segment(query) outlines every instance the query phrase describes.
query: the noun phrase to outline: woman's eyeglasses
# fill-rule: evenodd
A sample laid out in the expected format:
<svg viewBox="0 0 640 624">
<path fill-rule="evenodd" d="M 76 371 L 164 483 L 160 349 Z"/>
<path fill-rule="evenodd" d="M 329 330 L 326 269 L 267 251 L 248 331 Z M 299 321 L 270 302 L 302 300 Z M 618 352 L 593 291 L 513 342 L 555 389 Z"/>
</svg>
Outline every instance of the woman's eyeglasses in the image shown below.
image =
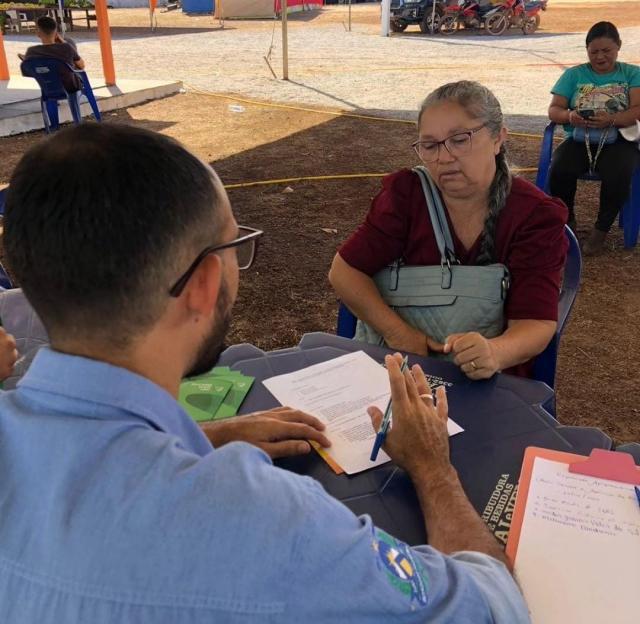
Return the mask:
<svg viewBox="0 0 640 624">
<path fill-rule="evenodd" d="M 176 281 L 169 291 L 170 296 L 175 297 L 179 297 L 187 283 L 198 266 L 207 255 L 229 248 L 235 247 L 237 256 L 238 268 L 242 270 L 248 269 L 252 265 L 255 258 L 259 238 L 263 235 L 263 231 L 245 226 L 238 226 L 239 236 L 235 239 L 226 243 L 207 247 L 201 251 L 184 274 Z"/>
<path fill-rule="evenodd" d="M 430 163 L 438 160 L 440 151 L 440 146 L 444 146 L 451 156 L 458 157 L 469 153 L 472 148 L 472 136 L 486 126 L 484 124 L 476 128 L 454 134 L 441 141 L 417 141 L 411 144 L 419 158 L 425 163 Z"/>
</svg>

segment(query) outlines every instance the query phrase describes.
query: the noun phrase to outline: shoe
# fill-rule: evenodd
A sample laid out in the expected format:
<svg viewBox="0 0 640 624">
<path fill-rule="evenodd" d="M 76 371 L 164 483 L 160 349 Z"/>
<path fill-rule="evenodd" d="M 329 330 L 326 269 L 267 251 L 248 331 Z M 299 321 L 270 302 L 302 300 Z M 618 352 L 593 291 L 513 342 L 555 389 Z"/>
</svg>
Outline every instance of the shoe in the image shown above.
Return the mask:
<svg viewBox="0 0 640 624">
<path fill-rule="evenodd" d="M 594 228 L 588 238 L 583 245 L 582 251 L 585 256 L 596 256 L 602 254 L 605 250 L 604 242 L 606 238 L 607 233 Z"/>
</svg>

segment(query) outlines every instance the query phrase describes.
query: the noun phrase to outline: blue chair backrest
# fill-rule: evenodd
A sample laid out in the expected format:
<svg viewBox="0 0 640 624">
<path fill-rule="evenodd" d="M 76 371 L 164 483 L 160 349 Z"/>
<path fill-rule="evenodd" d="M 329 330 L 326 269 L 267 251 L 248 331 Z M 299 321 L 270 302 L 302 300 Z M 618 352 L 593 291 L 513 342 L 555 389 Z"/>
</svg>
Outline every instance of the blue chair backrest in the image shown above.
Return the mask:
<svg viewBox="0 0 640 624">
<path fill-rule="evenodd" d="M 565 225 L 565 232 L 569 245 L 558 306 L 558 322 L 556 332 L 549 344 L 542 353 L 535 358 L 533 366 L 533 378 L 543 382 L 554 389 L 557 361 L 557 357 L 560 339 L 574 303 L 579 288 L 582 266 L 582 259 L 578 242 L 574 234 L 569 227 Z M 337 335 L 352 339 L 355 334 L 357 319 L 341 301 L 338 312 Z"/>
<path fill-rule="evenodd" d="M 357 317 L 351 313 L 351 311 L 340 301 L 338 312 L 337 327 L 337 335 L 342 337 L 351 338 L 355 335 L 357 321 Z"/>
<path fill-rule="evenodd" d="M 73 73 L 74 69 L 69 65 L 63 61 L 57 59 L 41 57 L 25 59 L 21 64 L 21 71 L 24 76 L 31 77 L 37 81 L 42 93 L 43 100 L 59 100 L 67 98 L 68 93 L 64 87 L 62 80 L 61 75 L 65 73 Z"/>
<path fill-rule="evenodd" d="M 565 225 L 565 233 L 569 242 L 569 246 L 558 306 L 558 317 L 556 333 L 544 351 L 535 358 L 533 366 L 533 378 L 543 382 L 554 389 L 560 339 L 573 306 L 579 286 L 582 268 L 582 260 L 579 245 L 576 236 L 569 227 Z"/>
</svg>

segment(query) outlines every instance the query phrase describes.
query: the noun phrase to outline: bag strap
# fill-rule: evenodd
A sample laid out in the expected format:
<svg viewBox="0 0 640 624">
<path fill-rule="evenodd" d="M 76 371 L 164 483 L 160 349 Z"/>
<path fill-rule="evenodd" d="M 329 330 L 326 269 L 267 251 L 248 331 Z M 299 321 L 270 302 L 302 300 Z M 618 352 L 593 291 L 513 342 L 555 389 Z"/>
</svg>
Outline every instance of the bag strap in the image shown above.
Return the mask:
<svg viewBox="0 0 640 624">
<path fill-rule="evenodd" d="M 425 168 L 421 166 L 416 166 L 413 170 L 418 176 L 422 187 L 440 255 L 442 264 L 460 264 L 455 254 L 455 249 L 445 212 L 443 204 L 435 184 Z"/>
</svg>

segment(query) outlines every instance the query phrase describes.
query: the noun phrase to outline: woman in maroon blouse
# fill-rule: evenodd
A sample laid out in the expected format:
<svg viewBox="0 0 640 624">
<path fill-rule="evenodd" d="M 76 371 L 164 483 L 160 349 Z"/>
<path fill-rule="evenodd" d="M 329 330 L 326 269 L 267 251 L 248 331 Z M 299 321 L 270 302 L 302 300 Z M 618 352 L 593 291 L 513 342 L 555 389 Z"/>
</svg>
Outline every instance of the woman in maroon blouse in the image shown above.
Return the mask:
<svg viewBox="0 0 640 624">
<path fill-rule="evenodd" d="M 462 81 L 441 86 L 423 101 L 418 120 L 419 137 L 414 147 L 437 186 L 444 203 L 457 257 L 464 265 L 483 265 L 498 262 L 506 265 L 511 274 L 511 284 L 505 304 L 506 327 L 500 336 L 488 339 L 469 326 L 468 332 L 449 336 L 442 344 L 409 325 L 384 302 L 371 277 L 396 259 L 402 259 L 405 265 L 440 265 L 440 256 L 418 176 L 409 170 L 403 170 L 385 177 L 382 189 L 374 199 L 366 219 L 342 246 L 333 261 L 329 278 L 338 295 L 356 316 L 374 328 L 391 348 L 425 355 L 431 352 L 449 353 L 467 376 L 473 379 L 489 378 L 499 370 L 527 376 L 530 372 L 530 360 L 544 350 L 556 330 L 559 290 L 567 249 L 564 227 L 567 217 L 566 207 L 558 200 L 549 197 L 526 180 L 511 175 L 507 164 L 505 146 L 506 132 L 499 103 L 490 91 L 477 82 Z"/>
</svg>

